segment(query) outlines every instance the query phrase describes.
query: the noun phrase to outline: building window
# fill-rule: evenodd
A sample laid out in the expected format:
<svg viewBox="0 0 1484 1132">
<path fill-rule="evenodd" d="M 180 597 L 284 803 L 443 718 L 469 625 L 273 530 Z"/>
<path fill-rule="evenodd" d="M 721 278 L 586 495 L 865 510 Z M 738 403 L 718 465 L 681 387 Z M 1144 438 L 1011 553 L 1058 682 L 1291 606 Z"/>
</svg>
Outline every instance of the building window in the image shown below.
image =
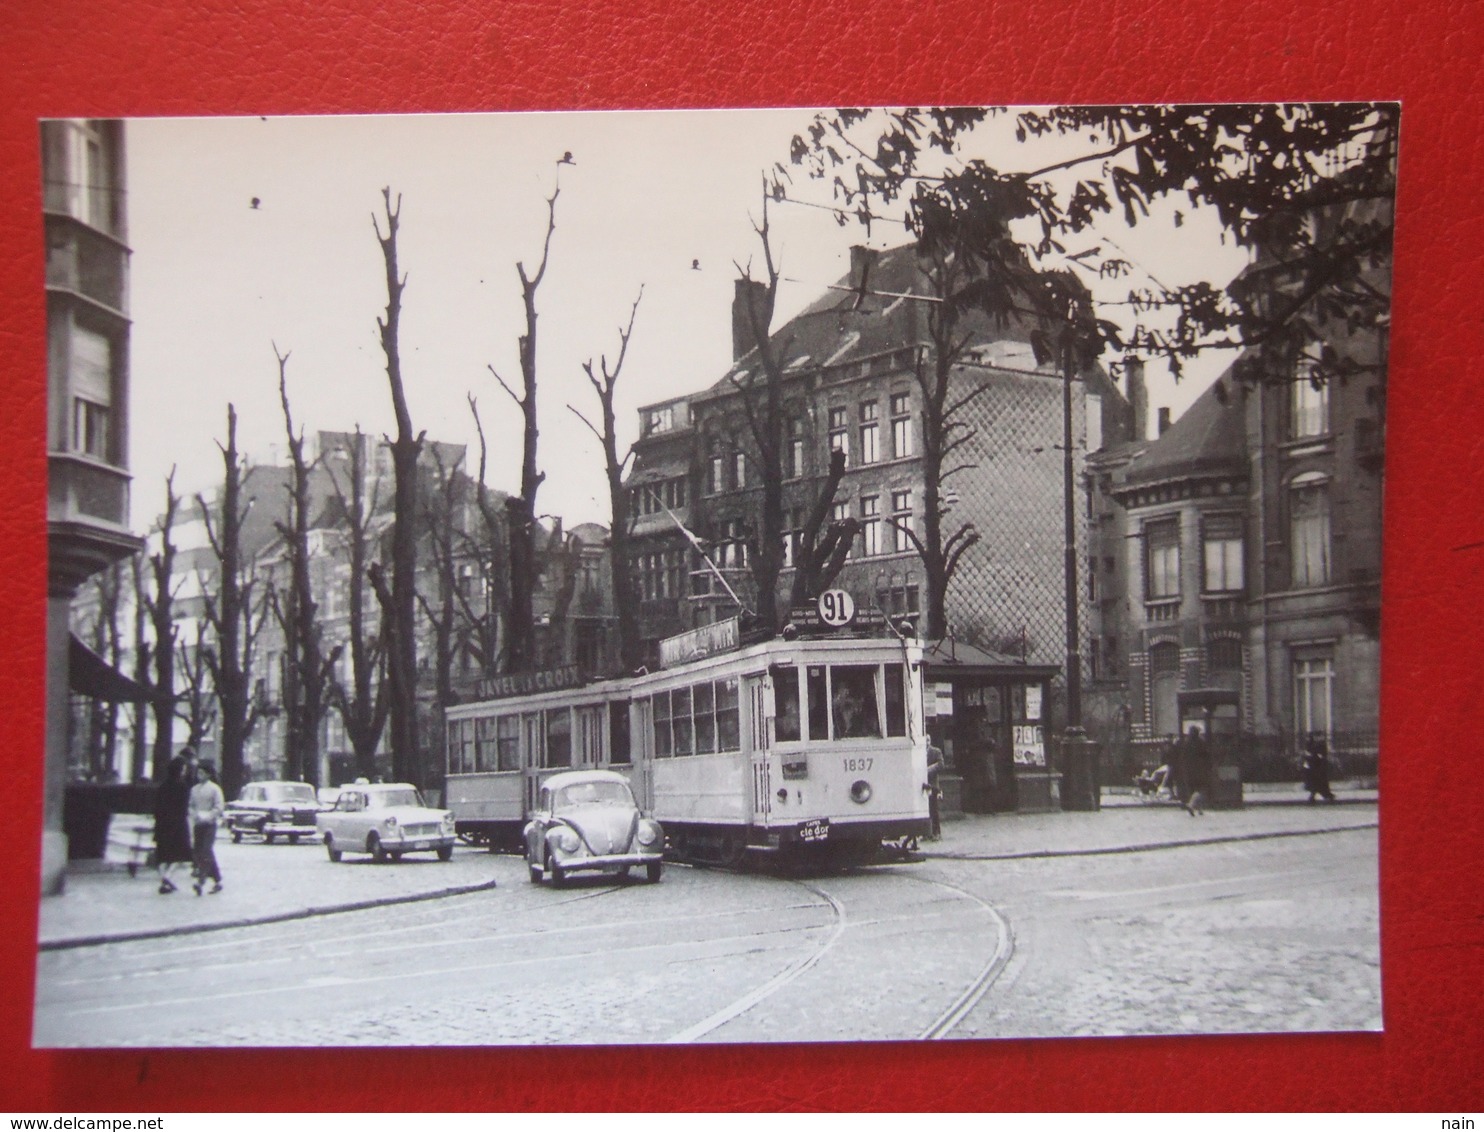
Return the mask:
<svg viewBox="0 0 1484 1132">
<path fill-rule="evenodd" d="M 1292 576 L 1292 585 L 1296 588 L 1326 585 L 1331 579 L 1330 545 L 1331 535 L 1330 508 L 1328 483 L 1322 476 L 1312 473 L 1295 479 L 1290 488 Z"/>
<path fill-rule="evenodd" d="M 714 557 L 716 566 L 723 568 L 746 568 L 748 561 L 747 547 L 744 538 L 743 524 L 741 519 L 727 519 L 721 523 L 721 535 L 716 545 Z"/>
<path fill-rule="evenodd" d="M 1103 446 L 1102 396 L 1089 394 L 1085 399 L 1085 426 L 1087 451 L 1092 452 L 1100 450 Z"/>
<path fill-rule="evenodd" d="M 734 486 L 739 491 L 747 486 L 747 462 L 745 453 L 738 449 L 734 454 L 733 462 Z"/>
<path fill-rule="evenodd" d="M 791 418 L 788 423 L 789 442 L 785 473 L 787 478 L 794 479 L 801 478 L 804 474 L 804 422 L 798 418 Z"/>
<path fill-rule="evenodd" d="M 841 501 L 833 504 L 832 511 L 832 522 L 836 524 L 846 522 L 850 517 L 850 506 L 848 502 Z M 847 558 L 853 556 L 853 552 L 847 551 Z"/>
<path fill-rule="evenodd" d="M 708 495 L 720 494 L 723 490 L 724 466 L 725 462 L 722 454 L 718 452 L 713 452 L 709 459 L 707 472 L 706 491 Z"/>
<path fill-rule="evenodd" d="M 1180 555 L 1178 518 L 1147 523 L 1144 530 L 1146 550 L 1146 599 L 1151 600 L 1178 597 L 1180 593 Z"/>
<path fill-rule="evenodd" d="M 1204 565 L 1203 590 L 1207 593 L 1239 593 L 1244 587 L 1243 563 L 1244 559 L 1243 522 L 1241 515 L 1215 515 L 1206 517 L 1203 522 L 1203 561 Z"/>
<path fill-rule="evenodd" d="M 901 552 L 913 550 L 913 546 L 909 532 L 912 530 L 913 512 L 912 491 L 908 489 L 891 492 L 893 537 L 892 542 L 894 551 Z"/>
<path fill-rule="evenodd" d="M 874 400 L 860 402 L 859 411 L 860 461 L 864 464 L 875 463 L 880 459 L 878 413 L 878 403 Z"/>
<path fill-rule="evenodd" d="M 80 397 L 74 399 L 73 430 L 72 446 L 75 451 L 103 461 L 109 458 L 108 447 L 109 408 Z"/>
<path fill-rule="evenodd" d="M 1296 733 L 1301 737 L 1317 732 L 1328 738 L 1332 733 L 1333 719 L 1334 663 L 1330 655 L 1300 655 L 1294 659 L 1294 717 Z"/>
<path fill-rule="evenodd" d="M 671 431 L 674 426 L 674 416 L 673 407 L 667 406 L 648 410 L 646 415 L 644 432 L 645 436 Z"/>
<path fill-rule="evenodd" d="M 880 504 L 880 497 L 875 495 L 861 497 L 860 504 L 863 555 L 867 557 L 881 554 Z"/>
<path fill-rule="evenodd" d="M 784 513 L 783 550 L 783 568 L 792 568 L 797 565 L 797 558 L 802 539 L 803 513 L 801 509 L 790 509 Z"/>
<path fill-rule="evenodd" d="M 913 450 L 912 435 L 912 423 L 910 407 L 910 395 L 906 393 L 897 393 L 890 396 L 890 406 L 893 452 L 894 458 L 901 459 L 912 455 Z"/>
<path fill-rule="evenodd" d="M 849 434 L 847 418 L 847 411 L 843 406 L 829 409 L 829 432 L 828 437 L 830 450 L 844 452 L 846 465 L 849 466 Z"/>
<path fill-rule="evenodd" d="M 1228 637 L 1210 639 L 1207 646 L 1208 667 L 1213 671 L 1240 671 L 1242 667 L 1242 647 L 1240 639 Z"/>
<path fill-rule="evenodd" d="M 1328 385 L 1321 382 L 1316 385 L 1311 366 L 1305 365 L 1298 372 L 1292 386 L 1290 432 L 1291 438 L 1298 439 L 1325 435 L 1330 431 Z"/>
<path fill-rule="evenodd" d="M 1115 634 L 1105 638 L 1104 652 L 1106 671 L 1106 676 L 1113 677 L 1118 674 L 1118 638 Z"/>
</svg>

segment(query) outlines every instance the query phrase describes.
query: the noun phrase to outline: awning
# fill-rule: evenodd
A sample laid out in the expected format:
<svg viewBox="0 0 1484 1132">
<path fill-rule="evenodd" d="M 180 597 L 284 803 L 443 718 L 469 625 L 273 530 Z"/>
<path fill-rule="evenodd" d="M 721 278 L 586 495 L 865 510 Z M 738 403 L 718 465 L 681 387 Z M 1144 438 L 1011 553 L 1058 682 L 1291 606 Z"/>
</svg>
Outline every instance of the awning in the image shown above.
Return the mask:
<svg viewBox="0 0 1484 1132">
<path fill-rule="evenodd" d="M 86 645 L 75 634 L 70 637 L 69 654 L 69 683 L 71 691 L 97 699 L 114 702 L 151 702 L 154 698 L 152 690 L 121 673 Z"/>
<path fill-rule="evenodd" d="M 928 678 L 934 680 L 950 680 L 956 677 L 977 677 L 1006 678 L 1016 681 L 1027 681 L 1053 678 L 1060 673 L 1060 667 L 1053 665 L 1028 664 L 1014 657 L 984 649 L 964 641 L 945 638 L 932 642 L 926 642 L 924 650 L 924 663 Z"/>
</svg>

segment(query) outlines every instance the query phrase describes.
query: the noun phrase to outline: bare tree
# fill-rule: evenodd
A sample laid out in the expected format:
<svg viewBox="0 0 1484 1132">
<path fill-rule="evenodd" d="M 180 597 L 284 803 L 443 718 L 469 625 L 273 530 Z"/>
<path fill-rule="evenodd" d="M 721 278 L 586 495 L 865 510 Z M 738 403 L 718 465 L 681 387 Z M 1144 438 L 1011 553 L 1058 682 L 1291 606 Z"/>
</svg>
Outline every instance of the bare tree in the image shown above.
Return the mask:
<svg viewBox="0 0 1484 1132">
<path fill-rule="evenodd" d="M 303 430 L 295 431 L 286 384 L 287 354 L 280 354 L 274 346 L 278 367 L 278 385 L 290 457 L 288 522 L 276 521 L 275 526 L 286 547 L 290 574 L 288 592 L 280 597 L 275 591 L 273 606 L 286 646 L 285 688 L 287 776 L 291 778 L 317 782 L 319 774 L 320 727 L 329 707 L 329 688 L 340 649 L 325 650 L 313 584 L 309 538 L 311 464 L 305 459 Z"/>
<path fill-rule="evenodd" d="M 618 355 L 611 369 L 606 355 L 600 356 L 596 373 L 592 359 L 583 363 L 583 370 L 599 398 L 601 429 L 573 406 L 567 406 L 598 439 L 603 451 L 610 501 L 610 546 L 612 593 L 617 616 L 619 661 L 623 669 L 629 672 L 643 662 L 643 643 L 638 622 L 636 593 L 630 556 L 631 496 L 623 481 L 626 468 L 633 454 L 632 448 L 621 458 L 618 453 L 615 395 L 643 290 L 642 286 L 632 306 L 627 327 L 621 330 Z"/>
<path fill-rule="evenodd" d="M 357 774 L 370 778 L 375 772 L 375 754 L 384 732 L 389 709 L 389 682 L 386 678 L 386 655 L 383 635 L 369 626 L 366 585 L 373 559 L 375 515 L 378 509 L 379 480 L 367 487 L 367 438 L 357 426 L 350 454 L 349 484 L 342 484 L 333 467 L 328 472 L 341 509 L 345 552 L 348 558 L 347 603 L 348 608 L 347 645 L 350 651 L 350 688 L 336 681 L 331 687 L 331 701 L 342 719 L 354 753 Z"/>
<path fill-rule="evenodd" d="M 421 779 L 417 721 L 416 590 L 416 560 L 419 537 L 418 494 L 418 462 L 425 434 L 414 432 L 402 378 L 399 339 L 401 298 L 407 279 L 398 270 L 397 245 L 401 199 L 399 195 L 394 209 L 390 188 L 383 189 L 386 229 L 384 236 L 378 218 L 372 220 L 383 253 L 388 300 L 384 318 L 377 319 L 397 426 L 397 436 L 390 442 L 395 476 L 392 543 L 392 576 L 389 583 L 379 562 L 369 567 L 371 581 L 381 604 L 390 689 L 389 715 L 391 730 L 393 775 L 401 781 Z"/>
<path fill-rule="evenodd" d="M 151 688 L 152 643 L 149 638 L 149 609 L 144 555 L 140 553 L 133 556 L 129 561 L 133 614 L 133 630 L 134 680 L 143 687 Z M 146 720 L 150 702 L 142 700 L 134 703 L 131 741 L 130 782 L 146 781 L 150 776 L 149 753 Z"/>
<path fill-rule="evenodd" d="M 518 340 L 523 393 L 517 393 L 491 364 L 490 372 L 523 413 L 523 453 L 520 495 L 505 499 L 510 554 L 509 573 L 509 611 L 504 664 L 509 672 L 529 670 L 534 664 L 534 593 L 538 577 L 536 496 L 545 474 L 538 470 L 537 363 L 537 294 L 548 265 L 552 238 L 555 231 L 555 206 L 561 189 L 555 189 L 548 201 L 548 220 L 540 263 L 534 275 L 528 275 L 523 261 L 516 263 L 522 289 L 526 331 Z"/>
<path fill-rule="evenodd" d="M 242 543 L 243 527 L 252 504 L 241 502 L 243 463 L 236 448 L 236 406 L 228 404 L 226 446 L 220 446 L 224 470 L 221 502 L 215 514 L 202 496 L 196 497 L 209 542 L 218 563 L 216 594 L 203 587 L 205 616 L 216 644 L 204 651 L 218 700 L 222 783 L 229 796 L 234 796 L 244 782 L 245 744 L 256 722 L 261 707 L 250 695 L 256 638 L 267 612 L 266 602 L 259 601 L 256 615 L 252 607 L 255 585 Z"/>
<path fill-rule="evenodd" d="M 762 249 L 765 280 L 754 280 L 750 266 L 737 265 L 744 281 L 745 309 L 759 365 L 730 378 L 740 397 L 762 484 L 760 507 L 750 540 L 749 564 L 757 593 L 757 621 L 771 628 L 780 627 L 787 611 L 778 610 L 778 584 L 784 565 L 784 455 L 788 416 L 797 410 L 786 398 L 786 374 L 793 338 L 773 339 L 771 332 L 781 271 L 773 250 L 768 213 L 769 194 L 764 187 L 761 223 L 753 223 Z M 833 502 L 844 468 L 843 456 L 832 456 L 830 467 L 810 507 L 801 537 L 790 601 L 797 604 L 819 593 L 838 574 L 860 525 L 856 520 L 830 521 Z"/>
<path fill-rule="evenodd" d="M 463 507 L 464 481 L 457 468 L 447 468 L 436 445 L 432 449 L 435 467 L 435 480 L 426 511 L 426 526 L 436 588 L 433 600 L 419 592 L 418 602 L 433 631 L 433 663 L 437 704 L 442 708 L 453 702 L 453 668 L 458 647 L 459 581 L 458 572 L 460 560 L 459 516 Z"/>
<path fill-rule="evenodd" d="M 194 642 L 180 641 L 177 646 L 177 669 L 183 681 L 183 689 L 177 703 L 177 716 L 188 725 L 186 743 L 197 748 L 216 721 L 217 711 L 215 689 L 212 685 L 206 655 L 209 649 L 206 635 L 208 624 L 204 618 L 196 621 Z"/>
<path fill-rule="evenodd" d="M 468 631 L 467 644 L 486 676 L 502 671 L 503 651 L 506 634 L 504 630 L 510 607 L 509 569 L 510 549 L 505 507 L 492 497 L 485 481 L 488 455 L 487 444 L 475 399 L 471 394 L 468 399 L 480 444 L 479 468 L 475 483 L 475 500 L 481 528 L 468 542 L 468 548 L 479 565 L 484 586 L 478 601 L 460 591 L 460 598 Z"/>
<path fill-rule="evenodd" d="M 166 477 L 166 507 L 159 526 L 160 548 L 150 558 L 150 579 L 154 587 L 145 596 L 153 638 L 152 656 L 155 670 L 152 684 L 155 731 L 152 753 L 152 775 L 157 778 L 163 775 L 172 755 L 173 723 L 175 716 L 175 680 L 174 668 L 177 632 L 173 616 L 173 603 L 177 587 L 174 577 L 174 562 L 177 550 L 172 540 L 172 532 L 181 499 L 173 491 L 174 467 Z"/>
</svg>

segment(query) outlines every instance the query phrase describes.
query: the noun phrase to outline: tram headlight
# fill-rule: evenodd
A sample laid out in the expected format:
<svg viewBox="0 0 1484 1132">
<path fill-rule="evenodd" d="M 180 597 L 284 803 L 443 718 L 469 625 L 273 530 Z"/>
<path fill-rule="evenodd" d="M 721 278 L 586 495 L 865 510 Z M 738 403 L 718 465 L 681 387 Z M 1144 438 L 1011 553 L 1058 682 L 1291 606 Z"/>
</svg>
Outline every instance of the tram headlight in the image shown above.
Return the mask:
<svg viewBox="0 0 1484 1132">
<path fill-rule="evenodd" d="M 854 782 L 850 788 L 850 797 L 856 804 L 864 804 L 871 798 L 873 791 L 868 781 L 862 779 Z"/>
<path fill-rule="evenodd" d="M 577 851 L 580 845 L 579 837 L 570 827 L 563 827 L 555 832 L 553 840 L 557 848 L 564 853 L 573 853 Z"/>
</svg>

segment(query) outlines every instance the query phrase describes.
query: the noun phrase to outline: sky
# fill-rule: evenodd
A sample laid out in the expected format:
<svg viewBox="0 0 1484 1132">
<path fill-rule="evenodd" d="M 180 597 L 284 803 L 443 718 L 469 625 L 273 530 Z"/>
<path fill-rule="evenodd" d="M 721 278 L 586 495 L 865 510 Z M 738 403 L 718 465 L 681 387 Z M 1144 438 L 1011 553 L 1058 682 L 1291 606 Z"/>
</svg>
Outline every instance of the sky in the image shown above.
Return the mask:
<svg viewBox="0 0 1484 1132">
<path fill-rule="evenodd" d="M 517 263 L 533 274 L 540 262 L 549 196 L 559 190 L 549 264 L 537 298 L 542 485 L 537 510 L 572 522 L 607 521 L 606 491 L 598 442 L 567 406 L 595 418 L 596 400 L 581 363 L 616 358 L 620 330 L 643 289 L 619 389 L 621 441 L 637 436 L 637 406 L 710 386 L 730 365 L 732 282 L 750 261 L 760 274 L 761 179 L 809 122 L 813 110 L 774 110 L 272 118 L 133 119 L 127 125 L 131 341 L 130 463 L 134 475 L 133 524 L 143 530 L 163 508 L 165 476 L 175 467 L 177 494 L 210 491 L 219 480 L 228 402 L 237 407 L 239 448 L 253 460 L 281 459 L 285 444 L 275 351 L 288 354 L 287 382 L 296 428 L 389 433 L 395 426 L 376 322 L 386 308 L 384 267 L 373 224 L 386 185 L 401 197 L 398 261 L 407 279 L 401 318 L 402 368 L 414 426 L 435 440 L 470 444 L 470 472 L 476 470 L 477 442 L 467 398 L 475 396 L 489 441 L 489 484 L 515 490 L 521 457 L 519 411 L 489 369 L 518 386 L 517 341 L 525 325 Z M 851 243 L 889 246 L 906 239 L 901 225 L 839 226 L 828 210 L 783 203 L 769 207 L 774 249 L 784 277 L 775 327 L 847 273 Z M 1101 235 L 1166 285 L 1207 277 L 1223 285 L 1245 262 L 1245 255 L 1221 241 L 1216 225 L 1181 202 L 1188 215 L 1179 231 L 1158 215 L 1130 231 L 1114 219 Z M 1150 364 L 1151 406 L 1186 407 L 1230 362 L 1214 356 L 1190 366 L 1178 387 Z M 997 168 L 1030 168 L 1045 155 L 1018 152 L 1002 130 L 974 142 Z M 790 195 L 826 203 L 828 187 L 799 178 Z"/>
</svg>

